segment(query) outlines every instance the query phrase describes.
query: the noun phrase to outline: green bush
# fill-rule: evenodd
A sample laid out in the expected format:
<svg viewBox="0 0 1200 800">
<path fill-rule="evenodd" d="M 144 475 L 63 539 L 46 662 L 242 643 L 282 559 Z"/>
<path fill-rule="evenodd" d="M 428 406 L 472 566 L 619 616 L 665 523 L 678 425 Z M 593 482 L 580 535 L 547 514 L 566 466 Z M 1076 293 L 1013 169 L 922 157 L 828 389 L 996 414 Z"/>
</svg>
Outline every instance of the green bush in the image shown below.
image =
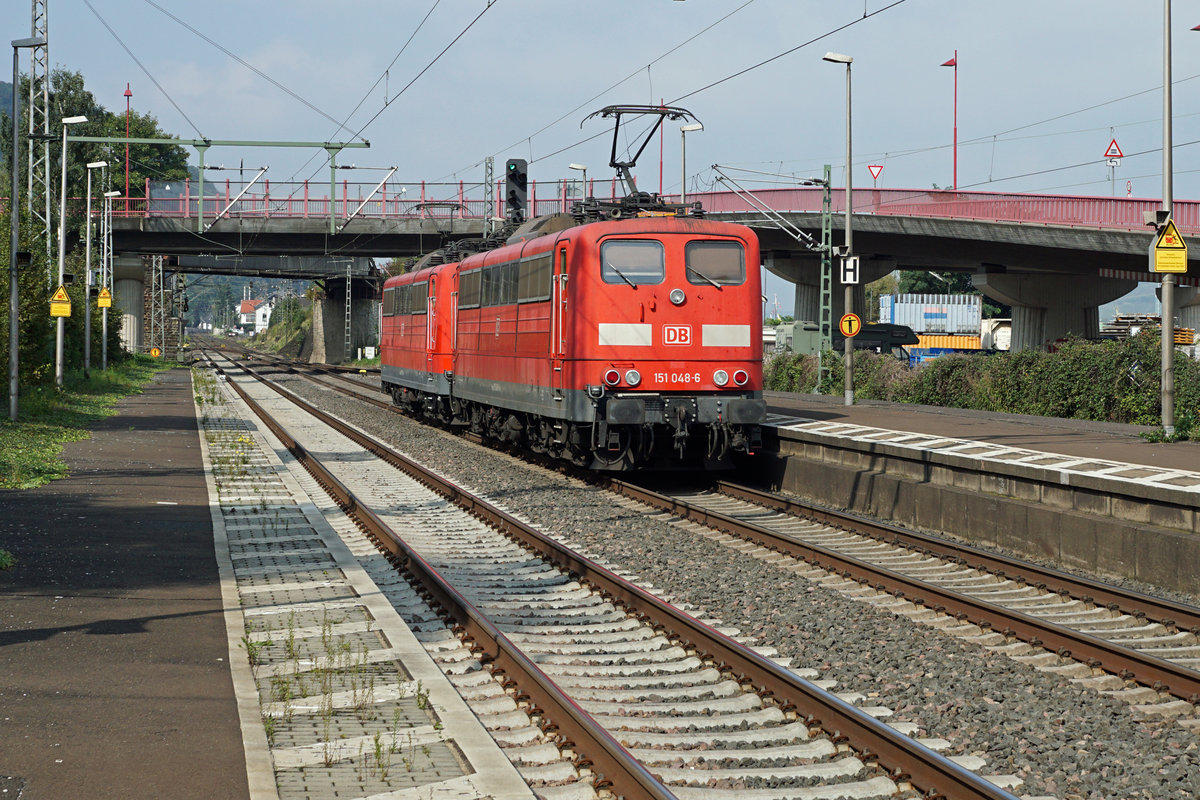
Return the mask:
<svg viewBox="0 0 1200 800">
<path fill-rule="evenodd" d="M 1098 342 L 1067 340 L 1055 354 L 1029 350 L 986 354 L 950 354 L 911 368 L 891 356 L 859 351 L 855 355 L 855 391 L 858 398 L 981 410 L 1157 426 L 1161 419 L 1160 390 L 1161 356 L 1159 333 L 1149 331 L 1127 339 Z M 1200 363 L 1179 353 L 1174 361 L 1176 427 L 1200 439 Z M 766 387 L 778 391 L 809 392 L 816 391 L 817 361 L 816 356 L 778 355 L 766 365 Z M 844 391 L 844 372 L 841 354 L 825 353 L 828 375 L 820 393 L 839 395 Z"/>
</svg>

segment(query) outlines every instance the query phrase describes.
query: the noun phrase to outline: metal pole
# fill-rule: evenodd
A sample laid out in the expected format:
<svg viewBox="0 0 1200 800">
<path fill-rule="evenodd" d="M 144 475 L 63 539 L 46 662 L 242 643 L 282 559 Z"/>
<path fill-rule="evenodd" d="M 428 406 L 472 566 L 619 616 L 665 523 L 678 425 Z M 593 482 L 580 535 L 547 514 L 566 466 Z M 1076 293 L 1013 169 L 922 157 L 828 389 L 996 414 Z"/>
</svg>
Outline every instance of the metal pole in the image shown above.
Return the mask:
<svg viewBox="0 0 1200 800">
<path fill-rule="evenodd" d="M 67 162 L 67 125 L 64 121 L 62 125 L 61 192 L 58 246 L 58 286 L 63 286 L 65 271 L 65 230 L 66 208 Z M 57 316 L 56 337 L 55 384 L 60 390 L 64 384 L 64 352 L 65 318 Z"/>
<path fill-rule="evenodd" d="M 129 193 L 129 156 L 130 120 L 130 105 L 132 93 L 128 82 L 124 95 L 127 101 L 126 119 L 125 168 L 125 176 L 124 197 L 128 199 Z"/>
<path fill-rule="evenodd" d="M 958 67 L 957 62 L 957 50 L 955 50 L 954 59 L 955 63 L 954 70 L 954 110 L 953 133 L 953 187 L 956 192 L 957 189 L 957 106 L 958 88 L 957 71 Z"/>
<path fill-rule="evenodd" d="M 1161 282 L 1162 319 L 1161 324 L 1161 417 L 1164 431 L 1169 437 L 1175 434 L 1174 417 L 1174 290 L 1176 279 L 1174 273 L 1164 273 Z M 1171 0 L 1164 0 L 1163 148 L 1162 209 L 1170 220 L 1173 208 L 1172 163 L 1172 122 L 1171 51 Z"/>
<path fill-rule="evenodd" d="M 91 218 L 92 168 L 88 167 L 87 172 L 87 191 L 85 209 L 85 263 L 84 324 L 84 376 L 86 380 L 90 380 L 91 331 L 91 287 L 92 283 L 91 264 L 92 223 Z"/>
<path fill-rule="evenodd" d="M 851 82 L 851 63 L 847 60 L 846 67 L 846 168 L 845 183 L 846 187 L 845 212 L 845 236 L 846 258 L 853 255 L 852 222 L 853 199 L 852 194 L 852 147 Z M 845 369 L 844 382 L 845 388 L 844 405 L 850 406 L 854 405 L 853 346 L 853 337 L 844 337 L 844 353 Z M 844 291 L 845 314 L 853 313 L 853 285 L 847 284 Z"/>
<path fill-rule="evenodd" d="M 110 230 L 112 197 L 105 193 L 102 217 L 102 239 L 103 245 L 101 263 L 101 289 L 108 289 L 111 255 Z M 107 371 L 108 307 L 101 308 L 102 323 L 101 370 Z"/>
<path fill-rule="evenodd" d="M 9 310 L 9 378 L 10 420 L 15 423 L 18 418 L 19 365 L 18 360 L 19 328 L 19 277 L 17 263 L 17 253 L 19 246 L 19 190 L 17 177 L 19 166 L 19 99 L 19 65 L 18 60 L 19 44 L 13 41 L 13 74 L 11 110 L 12 127 L 11 194 L 9 205 L 11 224 L 9 272 L 10 303 Z"/>
</svg>

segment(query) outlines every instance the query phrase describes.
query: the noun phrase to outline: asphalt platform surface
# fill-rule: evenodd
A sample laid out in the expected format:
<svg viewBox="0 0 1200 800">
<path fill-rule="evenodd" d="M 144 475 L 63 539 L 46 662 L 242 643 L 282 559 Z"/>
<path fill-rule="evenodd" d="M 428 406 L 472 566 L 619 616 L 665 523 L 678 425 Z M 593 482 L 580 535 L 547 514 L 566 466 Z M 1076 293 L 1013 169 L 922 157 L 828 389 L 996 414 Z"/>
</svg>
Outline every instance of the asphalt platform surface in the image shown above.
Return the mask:
<svg viewBox="0 0 1200 800">
<path fill-rule="evenodd" d="M 1194 472 L 1200 470 L 1200 442 L 1152 443 L 1140 435 L 1153 431 L 1154 427 L 1119 424 L 902 404 L 883 401 L 859 401 L 847 407 L 842 396 L 766 392 L 768 412 L 775 414 L 984 442 L 1037 451 Z"/>
<path fill-rule="evenodd" d="M 231 679 L 211 520 L 188 369 L 162 372 L 144 392 L 120 402 L 119 414 L 99 422 L 90 440 L 67 444 L 64 454 L 71 476 L 31 491 L 0 491 L 0 544 L 19 560 L 15 569 L 0 573 L 0 798 L 27 800 L 70 798 L 231 798 L 248 796 L 245 758 Z"/>
</svg>

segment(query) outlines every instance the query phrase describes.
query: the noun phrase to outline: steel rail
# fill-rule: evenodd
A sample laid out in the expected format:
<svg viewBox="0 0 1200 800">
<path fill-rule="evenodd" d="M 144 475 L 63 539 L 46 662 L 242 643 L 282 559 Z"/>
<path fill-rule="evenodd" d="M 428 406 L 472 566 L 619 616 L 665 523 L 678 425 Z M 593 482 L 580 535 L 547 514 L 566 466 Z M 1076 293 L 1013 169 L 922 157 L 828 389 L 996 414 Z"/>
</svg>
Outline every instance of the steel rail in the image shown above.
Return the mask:
<svg viewBox="0 0 1200 800">
<path fill-rule="evenodd" d="M 868 536 L 955 561 L 961 564 L 1060 593 L 1065 590 L 1072 598 L 1136 615 L 1141 615 L 1167 626 L 1181 628 L 1200 635 L 1200 608 L 1174 604 L 1164 599 L 1124 589 L 1015 558 L 984 551 L 970 544 L 956 542 L 849 513 L 825 508 L 722 480 L 715 483 L 718 492 L 762 506 Z"/>
<path fill-rule="evenodd" d="M 243 366 L 246 372 L 341 433 L 545 559 L 589 583 L 604 597 L 623 604 L 646 623 L 669 632 L 724 670 L 738 675 L 742 684 L 750 683 L 760 694 L 803 716 L 807 725 L 821 727 L 836 740 L 851 742 L 865 761 L 875 759 L 896 778 L 907 780 L 931 798 L 943 797 L 958 800 L 1017 800 L 1015 796 L 766 658 L 541 533 L 524 522 L 414 462 Z"/>
<path fill-rule="evenodd" d="M 558 734 L 560 744 L 570 745 L 579 755 L 576 764 L 591 769 L 597 789 L 609 788 L 621 797 L 672 800 L 677 797 L 628 752 L 614 737 L 568 696 L 496 626 L 449 583 L 283 427 L 234 380 L 228 384 L 355 522 L 388 552 L 391 563 L 413 575 L 426 594 L 456 622 L 456 630 L 472 642 L 472 649 L 483 663 L 490 663 L 494 672 L 507 676 L 521 676 L 518 682 L 509 677 L 505 680 L 505 688 L 519 687 L 518 700 L 529 700 L 533 711 L 549 722 L 543 729 Z M 242 366 L 246 372 L 359 443 L 364 438 L 342 423 Z M 470 496 L 454 487 L 454 495 Z"/>
<path fill-rule="evenodd" d="M 803 560 L 815 566 L 859 580 L 876 588 L 953 615 L 985 628 L 992 628 L 1039 646 L 1155 688 L 1194 703 L 1200 702 L 1200 673 L 1172 662 L 1017 612 L 912 578 L 816 544 L 806 543 L 751 522 L 718 512 L 697 507 L 685 502 L 624 481 L 609 478 L 607 485 L 610 490 L 683 518 L 741 537 L 751 542 Z"/>
</svg>

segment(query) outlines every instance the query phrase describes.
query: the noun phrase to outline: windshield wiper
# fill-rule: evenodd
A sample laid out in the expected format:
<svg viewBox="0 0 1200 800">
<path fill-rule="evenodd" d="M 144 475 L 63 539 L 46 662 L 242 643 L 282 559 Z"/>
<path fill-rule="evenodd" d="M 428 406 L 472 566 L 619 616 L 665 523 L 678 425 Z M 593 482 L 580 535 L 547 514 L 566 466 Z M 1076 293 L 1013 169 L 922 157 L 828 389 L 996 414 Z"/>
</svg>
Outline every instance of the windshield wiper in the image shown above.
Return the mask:
<svg viewBox="0 0 1200 800">
<path fill-rule="evenodd" d="M 686 265 L 686 269 L 702 278 L 716 288 L 720 289 L 721 285 L 707 275 L 690 265 Z"/>
<path fill-rule="evenodd" d="M 626 283 L 632 287 L 636 288 L 636 285 L 618 269 L 613 265 L 609 263 L 608 268 L 614 272 Z"/>
</svg>

